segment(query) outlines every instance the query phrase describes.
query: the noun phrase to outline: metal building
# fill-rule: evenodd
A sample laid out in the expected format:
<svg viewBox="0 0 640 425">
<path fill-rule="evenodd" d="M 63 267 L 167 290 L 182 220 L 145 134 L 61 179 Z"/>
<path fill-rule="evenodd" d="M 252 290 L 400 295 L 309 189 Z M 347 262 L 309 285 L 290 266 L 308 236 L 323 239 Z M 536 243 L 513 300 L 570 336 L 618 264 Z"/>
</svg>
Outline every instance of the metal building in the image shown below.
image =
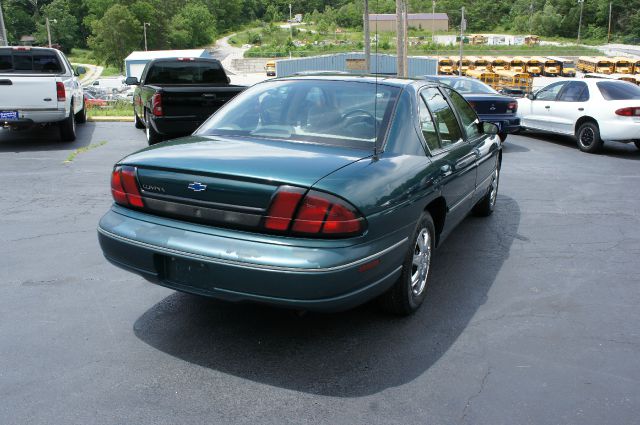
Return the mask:
<svg viewBox="0 0 640 425">
<path fill-rule="evenodd" d="M 449 31 L 449 19 L 447 13 L 408 13 L 408 27 L 413 28 L 427 30 L 435 29 L 435 31 Z M 379 32 L 396 32 L 396 14 L 369 14 L 369 24 L 372 32 L 376 31 Z"/>
<path fill-rule="evenodd" d="M 154 59 L 165 58 L 191 57 L 195 58 L 202 57 L 206 58 L 210 57 L 209 52 L 205 49 L 194 49 L 190 50 L 168 50 L 146 51 L 133 51 L 125 60 L 125 69 L 126 77 L 135 77 L 140 78 L 143 70 L 147 63 Z"/>
<path fill-rule="evenodd" d="M 276 74 L 278 77 L 289 76 L 299 72 L 330 71 L 348 72 L 356 74 L 372 73 L 392 75 L 396 75 L 396 68 L 397 62 L 396 55 L 380 54 L 371 54 L 371 70 L 365 69 L 365 58 L 363 53 L 340 53 L 338 54 L 324 55 L 305 58 L 287 59 L 276 61 Z M 437 59 L 429 57 L 417 56 L 408 57 L 408 77 L 421 77 L 425 75 L 435 75 L 437 72 Z"/>
</svg>

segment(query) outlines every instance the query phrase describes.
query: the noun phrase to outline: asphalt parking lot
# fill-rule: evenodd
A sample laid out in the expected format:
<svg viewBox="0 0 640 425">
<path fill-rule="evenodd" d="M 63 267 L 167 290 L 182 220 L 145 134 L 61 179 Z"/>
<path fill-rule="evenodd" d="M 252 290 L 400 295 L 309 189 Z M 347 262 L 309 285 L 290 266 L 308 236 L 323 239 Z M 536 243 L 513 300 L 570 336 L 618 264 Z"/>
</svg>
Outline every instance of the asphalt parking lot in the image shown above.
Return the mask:
<svg viewBox="0 0 640 425">
<path fill-rule="evenodd" d="M 200 424 L 204 423 L 451 424 L 636 424 L 640 415 L 640 281 L 637 270 L 640 247 L 640 152 L 633 146 L 606 144 L 602 155 L 582 154 L 570 139 L 537 135 L 509 136 L 504 151 L 503 171 L 496 213 L 489 219 L 468 217 L 435 255 L 427 301 L 416 315 L 408 318 L 389 317 L 370 305 L 345 313 L 299 315 L 289 311 L 251 305 L 232 305 L 179 293 L 151 284 L 104 261 L 96 237 L 97 220 L 111 205 L 109 178 L 112 164 L 127 153 L 145 146 L 144 135 L 130 123 L 89 123 L 79 128 L 79 139 L 70 145 L 50 138 L 47 130 L 17 132 L 0 131 L 0 424 Z"/>
</svg>

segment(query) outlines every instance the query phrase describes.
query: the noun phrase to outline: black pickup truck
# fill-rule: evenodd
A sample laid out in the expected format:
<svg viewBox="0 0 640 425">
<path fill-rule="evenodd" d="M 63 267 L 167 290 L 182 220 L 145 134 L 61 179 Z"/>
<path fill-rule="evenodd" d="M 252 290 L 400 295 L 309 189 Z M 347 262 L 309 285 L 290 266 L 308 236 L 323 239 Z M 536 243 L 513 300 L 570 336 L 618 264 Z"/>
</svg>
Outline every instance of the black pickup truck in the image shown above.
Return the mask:
<svg viewBox="0 0 640 425">
<path fill-rule="evenodd" d="M 244 86 L 231 85 L 230 80 L 219 61 L 215 59 L 191 58 L 164 58 L 153 60 L 146 65 L 139 81 L 136 77 L 128 77 L 125 82 L 129 85 L 137 85 L 133 98 L 133 102 L 136 128 L 145 129 L 149 146 L 170 138 L 189 135 L 226 102 L 245 89 Z"/>
</svg>

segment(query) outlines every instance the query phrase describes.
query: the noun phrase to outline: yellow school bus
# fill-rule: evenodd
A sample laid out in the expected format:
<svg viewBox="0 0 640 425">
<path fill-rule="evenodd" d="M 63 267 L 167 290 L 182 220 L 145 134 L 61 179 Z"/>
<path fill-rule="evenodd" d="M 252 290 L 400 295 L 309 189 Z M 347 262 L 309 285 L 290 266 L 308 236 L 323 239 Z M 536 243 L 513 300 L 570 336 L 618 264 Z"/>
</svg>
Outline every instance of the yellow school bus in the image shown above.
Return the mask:
<svg viewBox="0 0 640 425">
<path fill-rule="evenodd" d="M 545 57 L 547 58 L 542 58 L 543 62 L 543 75 L 550 77 L 556 77 L 562 75 L 562 64 L 558 60 L 551 57 Z"/>
<path fill-rule="evenodd" d="M 498 70 L 504 70 L 508 68 L 508 61 L 501 57 L 495 57 L 485 56 L 484 58 L 488 61 L 489 65 L 489 69 L 494 72 Z"/>
<path fill-rule="evenodd" d="M 618 74 L 613 76 L 619 80 L 627 81 L 637 85 L 640 85 L 640 77 L 639 75 L 629 74 Z"/>
<path fill-rule="evenodd" d="M 489 85 L 494 88 L 498 87 L 499 81 L 499 75 L 491 71 L 484 69 L 485 70 L 475 69 L 468 70 L 466 75 L 473 78 L 477 79 Z"/>
<path fill-rule="evenodd" d="M 487 43 L 488 39 L 486 36 L 475 34 L 477 35 L 473 35 L 469 36 L 469 44 L 474 45 L 482 45 Z"/>
<path fill-rule="evenodd" d="M 525 72 L 525 64 L 527 59 L 523 57 L 512 57 L 510 61 L 509 66 L 509 70 L 519 73 L 521 73 Z"/>
<path fill-rule="evenodd" d="M 483 70 L 487 70 L 489 66 L 489 62 L 485 59 L 481 57 L 472 56 L 468 56 L 467 59 L 468 59 L 470 63 L 469 68 L 472 69 Z"/>
<path fill-rule="evenodd" d="M 531 57 L 526 60 L 525 64 L 524 71 L 532 76 L 538 76 L 542 75 L 543 65 L 544 60 L 538 57 Z"/>
<path fill-rule="evenodd" d="M 614 64 L 614 72 L 620 74 L 633 74 L 633 61 L 627 58 L 623 57 L 616 57 L 611 60 Z"/>
<path fill-rule="evenodd" d="M 499 77 L 499 81 L 498 86 L 500 89 L 504 88 L 517 89 L 521 90 L 525 93 L 530 93 L 532 89 L 532 85 L 533 81 L 532 77 L 528 73 L 522 72 L 518 72 L 511 70 L 503 70 L 501 71 L 496 71 Z"/>
<path fill-rule="evenodd" d="M 557 61 L 560 65 L 560 76 L 569 77 L 575 77 L 576 73 L 576 69 L 574 61 L 571 59 L 560 57 L 551 56 L 546 58 L 548 59 Z"/>
<path fill-rule="evenodd" d="M 468 58 L 464 57 L 462 58 L 462 62 L 460 62 L 460 58 L 456 56 L 451 56 L 451 58 L 454 64 L 454 74 L 458 75 L 460 70 L 461 71 L 461 75 L 466 75 L 466 71 L 470 68 L 470 62 Z"/>
<path fill-rule="evenodd" d="M 634 74 L 640 74 L 640 59 L 634 59 Z"/>
<path fill-rule="evenodd" d="M 276 76 L 276 62 L 274 61 L 268 61 L 265 66 L 266 75 L 269 76 Z"/>
<path fill-rule="evenodd" d="M 589 73 L 612 74 L 614 71 L 614 64 L 608 58 L 604 57 L 580 57 L 578 61 L 578 69 L 585 73 Z"/>
<path fill-rule="evenodd" d="M 450 58 L 446 57 L 438 59 L 438 74 L 445 75 L 451 75 L 453 74 L 455 69 L 454 65 L 454 61 Z"/>
</svg>

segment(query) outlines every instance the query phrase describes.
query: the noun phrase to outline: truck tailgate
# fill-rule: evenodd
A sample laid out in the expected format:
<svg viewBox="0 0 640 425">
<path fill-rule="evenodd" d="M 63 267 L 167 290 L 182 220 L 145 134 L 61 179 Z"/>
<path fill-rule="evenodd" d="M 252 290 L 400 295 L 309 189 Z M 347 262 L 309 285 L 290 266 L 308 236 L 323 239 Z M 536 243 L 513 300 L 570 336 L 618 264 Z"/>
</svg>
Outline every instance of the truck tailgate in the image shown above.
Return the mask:
<svg viewBox="0 0 640 425">
<path fill-rule="evenodd" d="M 196 117 L 199 119 L 205 119 L 220 108 L 226 102 L 246 88 L 239 86 L 227 86 L 213 87 L 197 86 L 187 87 L 183 86 L 179 87 L 162 86 L 162 104 L 165 116 L 173 116 Z"/>
<path fill-rule="evenodd" d="M 56 80 L 55 78 L 39 76 L 19 76 L 7 74 L 0 74 L 0 110 L 46 109 L 57 108 L 57 99 Z"/>
</svg>

